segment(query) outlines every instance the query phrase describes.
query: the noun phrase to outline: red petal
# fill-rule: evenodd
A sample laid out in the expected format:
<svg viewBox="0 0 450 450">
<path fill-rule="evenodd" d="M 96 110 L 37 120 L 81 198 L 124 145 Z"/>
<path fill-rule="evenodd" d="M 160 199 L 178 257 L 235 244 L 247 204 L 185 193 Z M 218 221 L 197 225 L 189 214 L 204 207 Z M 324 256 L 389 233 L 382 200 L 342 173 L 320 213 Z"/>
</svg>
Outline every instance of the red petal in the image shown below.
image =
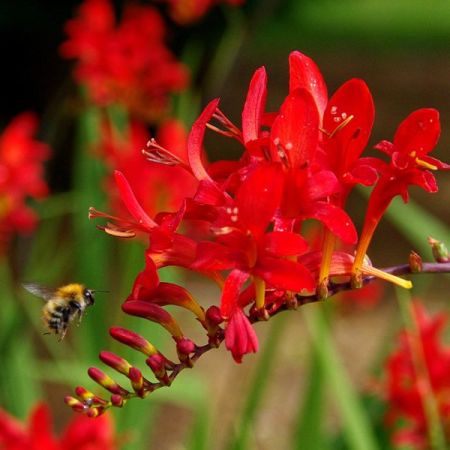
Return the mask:
<svg viewBox="0 0 450 450">
<path fill-rule="evenodd" d="M 255 332 L 249 321 L 240 308 L 236 308 L 230 318 L 225 331 L 225 342 L 227 349 L 231 351 L 234 359 L 237 363 L 241 363 L 243 355 L 250 353 L 254 353 L 258 351 L 258 340 Z"/>
<path fill-rule="evenodd" d="M 216 110 L 220 99 L 214 99 L 208 104 L 193 125 L 189 134 L 187 146 L 189 163 L 194 176 L 199 180 L 207 179 L 212 181 L 205 168 L 202 161 L 202 150 L 203 142 L 206 126 L 209 121 Z"/>
<path fill-rule="evenodd" d="M 283 177 L 280 166 L 276 164 L 261 164 L 249 174 L 247 178 L 240 186 L 236 194 L 236 205 L 238 209 L 238 219 L 244 223 L 253 234 L 257 236 L 266 230 L 267 226 L 272 219 L 275 212 L 279 205 L 281 198 L 283 186 Z"/>
<path fill-rule="evenodd" d="M 378 173 L 376 169 L 372 166 L 360 162 L 364 159 L 360 159 L 355 167 L 349 172 L 345 178 L 345 182 L 349 184 L 355 184 L 359 183 L 365 186 L 371 186 L 377 181 L 378 177 Z"/>
<path fill-rule="evenodd" d="M 79 415 L 74 416 L 65 431 L 61 440 L 61 448 L 65 450 L 71 450 L 92 449 L 97 448 L 100 450 L 113 450 L 115 447 L 115 440 L 113 424 L 110 416 L 107 414 L 102 415 L 94 420 L 86 416 L 77 414 Z"/>
<path fill-rule="evenodd" d="M 121 198 L 130 213 L 139 225 L 143 226 L 145 229 L 150 230 L 158 226 L 145 212 L 137 200 L 126 178 L 121 172 L 116 170 L 114 173 L 116 184 L 119 190 Z"/>
<path fill-rule="evenodd" d="M 280 256 L 290 256 L 299 255 L 305 252 L 308 248 L 308 242 L 299 234 L 291 232 L 285 232 L 275 231 L 264 234 L 264 249 L 272 254 Z"/>
<path fill-rule="evenodd" d="M 430 152 L 435 146 L 438 140 L 440 133 L 440 129 L 439 112 L 434 109 L 428 109 L 424 108 L 412 112 L 399 126 L 394 137 L 394 144 L 399 152 L 409 153 L 413 151 L 417 152 L 418 156 L 424 155 Z"/>
<path fill-rule="evenodd" d="M 303 218 L 313 218 L 321 222 L 334 234 L 348 244 L 355 244 L 357 241 L 357 232 L 349 216 L 340 208 L 327 202 L 315 202 L 311 208 L 303 213 Z"/>
<path fill-rule="evenodd" d="M 324 136 L 324 146 L 328 154 L 331 165 L 338 176 L 349 171 L 353 164 L 357 160 L 367 144 L 373 126 L 375 111 L 372 96 L 365 82 L 359 79 L 351 79 L 342 85 L 334 94 L 329 101 L 323 117 L 323 128 L 331 135 L 330 137 Z M 354 117 L 341 128 L 337 128 L 351 116 Z"/>
<path fill-rule="evenodd" d="M 289 65 L 290 69 L 289 76 L 289 92 L 291 93 L 299 88 L 303 88 L 309 91 L 315 101 L 320 117 L 322 117 L 328 100 L 327 89 L 325 82 L 319 69 L 315 62 L 307 56 L 297 51 L 293 51 L 289 56 Z"/>
<path fill-rule="evenodd" d="M 265 257 L 259 259 L 255 267 L 252 272 L 266 281 L 269 285 L 278 289 L 300 292 L 304 290 L 310 292 L 316 289 L 315 282 L 310 272 L 301 264 L 297 262 L 271 257 Z"/>
<path fill-rule="evenodd" d="M 279 113 L 273 124 L 271 132 L 271 150 L 272 158 L 276 161 L 280 161 L 279 152 L 281 149 L 285 153 L 290 163 L 291 168 L 301 168 L 307 165 L 310 165 L 317 148 L 319 134 L 319 116 L 316 105 L 310 93 L 304 89 L 298 89 L 288 95 L 282 105 Z"/>
<path fill-rule="evenodd" d="M 242 113 L 242 130 L 244 143 L 246 144 L 250 141 L 258 139 L 261 125 L 262 117 L 265 107 L 267 92 L 267 75 L 264 67 L 257 69 L 252 78 Z"/>
<path fill-rule="evenodd" d="M 228 318 L 232 315 L 234 310 L 236 309 L 240 291 L 245 282 L 249 278 L 249 274 L 238 269 L 233 269 L 230 273 L 226 279 L 224 285 L 221 300 L 221 313 L 224 318 Z"/>
<path fill-rule="evenodd" d="M 57 450 L 59 447 L 53 435 L 50 410 L 46 404 L 41 403 L 36 406 L 32 413 L 30 420 L 30 428 L 29 432 L 33 444 L 32 448 L 43 448 L 51 450 Z"/>
<path fill-rule="evenodd" d="M 245 255 L 241 252 L 213 242 L 200 242 L 197 247 L 197 251 L 195 261 L 191 267 L 195 270 L 204 270 L 208 271 L 225 270 L 233 268 L 244 263 L 245 259 Z"/>
<path fill-rule="evenodd" d="M 330 196 L 340 191 L 340 185 L 334 173 L 326 170 L 322 170 L 311 175 L 307 180 L 305 190 L 306 188 L 306 197 L 311 201 L 322 199 L 326 197 Z"/>
</svg>

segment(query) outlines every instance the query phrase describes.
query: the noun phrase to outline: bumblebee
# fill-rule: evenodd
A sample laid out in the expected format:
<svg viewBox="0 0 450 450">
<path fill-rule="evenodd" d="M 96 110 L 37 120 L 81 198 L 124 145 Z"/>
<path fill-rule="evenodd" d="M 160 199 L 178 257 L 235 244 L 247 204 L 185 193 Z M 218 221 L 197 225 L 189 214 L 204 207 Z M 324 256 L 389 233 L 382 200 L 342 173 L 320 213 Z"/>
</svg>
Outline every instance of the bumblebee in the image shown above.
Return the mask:
<svg viewBox="0 0 450 450">
<path fill-rule="evenodd" d="M 52 333 L 58 336 L 60 342 L 65 336 L 70 323 L 77 317 L 78 323 L 80 323 L 86 308 L 94 304 L 94 290 L 88 289 L 84 285 L 77 283 L 73 283 L 62 286 L 56 289 L 49 288 L 38 284 L 30 283 L 24 283 L 23 287 L 31 293 L 41 298 L 46 302 L 42 310 L 43 316 L 43 320 L 48 330 L 48 334 Z"/>
</svg>

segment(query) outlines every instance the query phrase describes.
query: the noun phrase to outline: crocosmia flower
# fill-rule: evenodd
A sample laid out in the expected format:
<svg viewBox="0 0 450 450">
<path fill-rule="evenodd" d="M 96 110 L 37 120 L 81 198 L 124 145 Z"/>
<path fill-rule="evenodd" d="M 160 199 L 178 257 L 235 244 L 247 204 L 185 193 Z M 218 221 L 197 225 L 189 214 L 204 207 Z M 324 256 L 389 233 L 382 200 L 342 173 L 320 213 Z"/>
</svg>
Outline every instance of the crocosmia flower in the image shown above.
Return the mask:
<svg viewBox="0 0 450 450">
<path fill-rule="evenodd" d="M 27 112 L 15 117 L 3 131 L 0 137 L 0 241 L 4 246 L 13 232 L 25 233 L 33 230 L 37 221 L 36 215 L 32 209 L 26 205 L 26 199 L 31 198 L 44 198 L 48 192 L 48 188 L 44 178 L 44 170 L 43 163 L 50 155 L 49 147 L 45 144 L 36 140 L 34 136 L 37 130 L 38 122 L 37 118 L 33 113 Z"/>
<path fill-rule="evenodd" d="M 118 450 L 119 446 L 116 439 L 112 422 L 110 417 L 106 415 L 94 421 L 84 416 L 75 416 L 66 427 L 58 438 L 54 433 L 51 415 L 48 406 L 42 403 L 35 406 L 27 422 L 23 423 L 10 415 L 5 411 L 0 409 L 0 449 L 6 450 Z"/>
<path fill-rule="evenodd" d="M 142 234 L 149 240 L 144 255 L 144 264 L 122 306 L 125 313 L 159 324 L 175 342 L 176 358 L 168 357 L 138 333 L 118 327 L 110 328 L 111 338 L 141 353 L 157 381 L 145 378 L 142 371 L 120 356 L 110 352 L 101 352 L 101 361 L 125 377 L 126 385 L 119 384 L 100 369 L 90 367 L 88 376 L 113 395 L 105 399 L 82 387 L 76 387 L 75 396 L 66 396 L 65 401 L 72 409 L 96 417 L 112 406 L 120 407 L 133 397 L 144 397 L 156 389 L 170 385 L 182 370 L 192 367 L 205 352 L 224 343 L 236 362 L 240 363 L 246 355 L 257 351 L 259 346 L 254 323 L 268 319 L 278 312 L 320 299 L 353 286 L 357 270 L 363 284 L 377 277 L 410 289 L 411 282 L 395 275 L 393 269 L 385 271 L 375 268 L 365 253 L 368 242 L 363 238 L 356 257 L 353 250 L 358 241 L 357 231 L 345 209 L 347 196 L 356 184 L 371 185 L 376 182 L 366 220 L 380 217 L 394 195 L 404 194 L 409 184 L 418 184 L 431 193 L 436 189 L 430 170 L 448 167 L 427 155 L 437 142 L 439 127 L 435 110 L 419 110 L 401 124 L 392 143 L 384 142 L 377 146 L 391 156 L 391 162 L 361 156 L 368 143 L 374 120 L 374 104 L 368 87 L 362 80 L 352 79 L 343 84 L 329 99 L 325 83 L 315 62 L 299 52 L 292 52 L 289 59 L 290 72 L 288 93 L 276 111 L 266 111 L 267 75 L 264 67 L 257 68 L 251 79 L 243 105 L 241 126 L 234 124 L 220 108 L 220 99 L 213 99 L 208 103 L 193 124 L 187 138 L 186 148 L 179 152 L 175 141 L 162 145 L 163 138 L 151 139 L 141 158 L 189 176 L 193 187 L 173 210 L 154 213 L 148 203 L 137 162 L 114 172 L 114 181 L 125 212 L 115 216 L 91 208 L 89 217 L 107 219 L 98 228 L 113 236 L 126 238 Z M 169 265 L 196 273 L 218 288 L 216 297 L 208 298 L 209 306 L 182 286 L 161 281 L 159 271 Z M 204 156 L 206 133 L 211 131 L 235 141 L 243 150 L 238 161 L 223 160 L 207 163 Z M 205 334 L 205 342 L 196 343 L 187 336 L 181 324 L 166 306 L 180 307 L 192 313 Z M 305 222 L 312 219 L 320 229 L 323 243 L 318 244 L 304 228 Z M 171 189 L 177 190 L 183 181 L 177 176 L 167 179 Z"/>
<path fill-rule="evenodd" d="M 408 188 L 413 185 L 419 186 L 427 192 L 434 193 L 438 190 L 436 180 L 432 172 L 436 170 L 449 170 L 450 166 L 428 155 L 436 146 L 441 131 L 438 111 L 434 109 L 420 109 L 410 114 L 399 126 L 395 134 L 393 142 L 383 141 L 376 145 L 376 148 L 389 155 L 391 161 L 378 165 L 381 175 L 371 194 L 356 256 L 354 270 L 358 271 L 374 232 L 385 211 L 394 197 L 400 195 L 406 204 L 409 197 Z"/>
<path fill-rule="evenodd" d="M 393 430 L 392 439 L 395 446 L 417 449 L 429 449 L 430 437 L 430 408 L 437 409 L 438 419 L 448 437 L 450 429 L 450 346 L 443 343 L 442 334 L 448 318 L 443 314 L 430 316 L 418 302 L 414 307 L 414 318 L 415 326 L 411 329 L 403 331 L 398 340 L 396 348 L 387 360 L 386 365 L 387 374 L 385 383 L 386 389 L 386 420 L 389 427 Z"/>
<path fill-rule="evenodd" d="M 86 0 L 79 8 L 78 17 L 69 21 L 66 26 L 68 40 L 61 45 L 61 52 L 64 57 L 76 59 L 75 76 L 76 80 L 87 87 L 91 99 L 99 105 L 107 105 L 113 103 L 120 103 L 136 116 L 149 121 L 154 121 L 167 111 L 171 93 L 178 92 L 185 87 L 188 79 L 187 69 L 178 61 L 165 44 L 165 25 L 157 10 L 147 5 L 130 4 L 125 6 L 122 18 L 116 22 L 113 7 L 109 0 Z"/>
</svg>

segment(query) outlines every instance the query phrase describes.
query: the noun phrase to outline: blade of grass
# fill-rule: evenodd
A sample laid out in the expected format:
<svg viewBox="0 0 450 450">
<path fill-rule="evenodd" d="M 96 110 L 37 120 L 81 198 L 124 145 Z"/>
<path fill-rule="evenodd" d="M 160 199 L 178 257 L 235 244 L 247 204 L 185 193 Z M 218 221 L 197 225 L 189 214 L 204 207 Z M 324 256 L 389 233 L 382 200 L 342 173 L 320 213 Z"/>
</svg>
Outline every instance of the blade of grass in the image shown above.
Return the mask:
<svg viewBox="0 0 450 450">
<path fill-rule="evenodd" d="M 323 420 L 325 409 L 324 395 L 325 391 L 325 375 L 318 354 L 313 347 L 311 351 L 309 371 L 307 376 L 308 384 L 306 394 L 302 392 L 299 401 L 299 405 L 301 398 L 305 397 L 302 408 L 299 411 L 297 422 L 294 432 L 292 448 L 298 450 L 326 450 L 327 446 L 324 437 Z"/>
<path fill-rule="evenodd" d="M 302 308 L 306 324 L 312 339 L 313 344 L 329 386 L 335 399 L 341 415 L 343 423 L 343 431 L 349 450 L 375 450 L 379 448 L 372 430 L 367 416 L 363 410 L 357 394 L 353 389 L 342 364 L 338 357 L 332 342 L 327 321 L 323 309 L 323 304 L 306 306 Z"/>
<path fill-rule="evenodd" d="M 90 153 L 95 145 L 100 141 L 100 111 L 94 107 L 87 107 L 79 117 L 77 148 L 74 171 L 74 187 L 77 194 L 77 201 L 83 213 L 77 214 L 74 218 L 75 240 L 74 257 L 75 255 L 77 281 L 78 281 L 93 289 L 106 290 L 109 285 L 108 275 L 111 267 L 111 249 L 112 241 L 98 231 L 88 219 L 88 207 L 94 206 L 101 210 L 106 208 L 106 196 L 103 190 L 106 169 L 102 161 L 93 157 Z M 81 351 L 90 359 L 94 359 L 100 348 L 104 348 L 107 342 L 107 328 L 105 319 L 108 315 L 109 306 L 107 301 L 98 301 L 89 311 L 89 319 L 83 328 L 83 333 L 79 333 L 77 341 L 83 350 Z"/>
</svg>

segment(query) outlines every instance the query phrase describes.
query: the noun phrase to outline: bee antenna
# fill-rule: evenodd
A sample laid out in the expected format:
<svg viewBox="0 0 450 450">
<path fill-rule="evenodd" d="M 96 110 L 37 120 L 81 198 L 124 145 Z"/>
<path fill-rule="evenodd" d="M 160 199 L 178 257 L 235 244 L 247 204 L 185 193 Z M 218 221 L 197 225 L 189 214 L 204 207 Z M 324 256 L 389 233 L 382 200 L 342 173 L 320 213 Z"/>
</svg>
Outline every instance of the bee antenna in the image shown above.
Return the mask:
<svg viewBox="0 0 450 450">
<path fill-rule="evenodd" d="M 102 293 L 110 293 L 110 291 L 106 290 L 99 290 L 95 289 L 95 291 L 93 288 L 92 292 L 95 293 L 99 292 Z"/>
</svg>

